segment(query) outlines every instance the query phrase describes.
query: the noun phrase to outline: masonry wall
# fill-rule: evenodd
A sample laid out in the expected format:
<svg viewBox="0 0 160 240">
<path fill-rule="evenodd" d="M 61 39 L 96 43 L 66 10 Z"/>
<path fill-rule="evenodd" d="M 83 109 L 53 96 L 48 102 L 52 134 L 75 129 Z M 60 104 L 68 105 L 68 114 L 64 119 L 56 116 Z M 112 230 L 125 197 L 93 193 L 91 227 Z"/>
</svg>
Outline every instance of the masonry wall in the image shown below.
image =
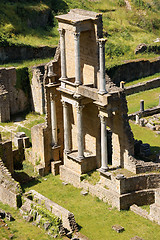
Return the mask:
<svg viewBox="0 0 160 240">
<path fill-rule="evenodd" d="M 21 203 L 21 193 L 22 193 L 19 185 L 11 176 L 11 175 L 8 170 L 4 165 L 1 159 L 0 157 L 0 201 L 1 201 L 5 204 L 11 205 L 10 206 L 15 208 L 20 207 Z"/>
<path fill-rule="evenodd" d="M 9 121 L 10 119 L 10 106 L 8 93 L 0 93 L 0 122 L 2 122 Z"/>
<path fill-rule="evenodd" d="M 4 85 L 5 88 L 8 93 L 9 100 L 10 110 L 11 115 L 14 114 L 21 112 L 27 109 L 29 104 L 29 100 L 26 96 L 24 92 L 20 89 L 16 89 L 16 79 L 17 81 L 16 74 L 16 69 L 13 67 L 9 67 L 11 68 L 0 68 L 0 84 Z"/>
<path fill-rule="evenodd" d="M 9 173 L 13 173 L 14 172 L 13 159 L 12 144 L 12 142 L 11 141 L 7 141 L 5 142 L 0 142 L 0 157 L 2 160 L 7 169 L 11 172 Z"/>
<path fill-rule="evenodd" d="M 115 84 L 119 86 L 120 82 L 123 81 L 127 82 L 144 77 L 146 77 L 150 75 L 152 75 L 159 72 L 160 66 L 160 59 L 156 58 L 152 60 L 139 60 L 125 61 L 125 63 L 119 66 L 114 67 L 110 69 L 107 73 Z"/>
</svg>

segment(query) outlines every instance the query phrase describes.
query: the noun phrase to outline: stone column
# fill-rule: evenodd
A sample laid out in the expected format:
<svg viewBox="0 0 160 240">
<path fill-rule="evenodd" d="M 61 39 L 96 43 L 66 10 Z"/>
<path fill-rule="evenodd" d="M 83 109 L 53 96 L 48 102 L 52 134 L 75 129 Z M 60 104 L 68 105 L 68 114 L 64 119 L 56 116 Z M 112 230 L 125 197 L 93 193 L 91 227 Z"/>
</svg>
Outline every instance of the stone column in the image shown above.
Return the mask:
<svg viewBox="0 0 160 240">
<path fill-rule="evenodd" d="M 83 133 L 82 117 L 82 111 L 84 106 L 77 105 L 79 106 L 76 107 L 77 111 L 77 136 L 78 152 L 78 159 L 83 159 L 84 157 L 84 148 Z"/>
<path fill-rule="evenodd" d="M 57 123 L 56 108 L 55 95 L 54 97 L 52 93 L 50 96 L 50 99 L 51 103 L 50 101 L 51 111 L 51 121 L 52 137 L 52 146 L 57 146 Z"/>
<path fill-rule="evenodd" d="M 43 114 L 45 113 L 45 96 L 44 89 L 43 78 L 43 74 L 40 75 L 41 89 L 41 94 L 42 106 L 41 104 L 42 108 L 41 111 L 42 109 L 41 114 Z"/>
<path fill-rule="evenodd" d="M 69 119 L 68 105 L 69 104 L 64 101 L 62 101 L 63 109 L 63 114 L 64 130 L 64 153 L 66 154 L 70 152 L 71 150 L 70 134 Z"/>
<path fill-rule="evenodd" d="M 103 94 L 107 93 L 106 88 L 105 72 L 105 45 L 106 39 L 100 39 L 98 40 L 99 42 L 99 56 L 100 72 L 100 78 L 99 87 L 99 91 L 98 93 L 103 95 Z"/>
<path fill-rule="evenodd" d="M 140 111 L 143 112 L 144 110 L 144 100 L 140 100 Z"/>
<path fill-rule="evenodd" d="M 60 44 L 61 60 L 61 79 L 65 79 L 67 78 L 66 73 L 66 61 L 65 46 L 65 30 L 63 29 L 59 29 L 60 37 Z"/>
<path fill-rule="evenodd" d="M 100 115 L 99 114 L 101 125 L 101 168 L 104 172 L 105 171 L 108 169 L 108 159 L 107 144 L 107 135 L 106 122 L 106 118 L 104 116 Z"/>
<path fill-rule="evenodd" d="M 75 84 L 78 85 L 82 84 L 81 79 L 80 64 L 80 42 L 79 37 L 80 39 L 80 33 L 75 32 L 74 34 L 75 50 Z"/>
</svg>

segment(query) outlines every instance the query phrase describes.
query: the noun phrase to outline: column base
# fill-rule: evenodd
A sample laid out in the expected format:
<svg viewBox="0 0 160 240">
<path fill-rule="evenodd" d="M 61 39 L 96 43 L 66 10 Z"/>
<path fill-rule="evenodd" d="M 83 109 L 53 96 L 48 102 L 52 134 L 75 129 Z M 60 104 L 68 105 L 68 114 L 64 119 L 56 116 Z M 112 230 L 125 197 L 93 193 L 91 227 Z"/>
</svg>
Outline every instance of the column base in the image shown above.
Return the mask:
<svg viewBox="0 0 160 240">
<path fill-rule="evenodd" d="M 75 80 L 74 84 L 77 86 L 82 85 L 82 82 L 76 82 Z"/>
<path fill-rule="evenodd" d="M 67 154 L 71 153 L 71 150 L 64 150 L 64 154 L 69 155 Z"/>
<path fill-rule="evenodd" d="M 107 167 L 102 167 L 101 166 L 100 171 L 105 172 L 107 172 L 109 169 L 108 165 Z"/>
<path fill-rule="evenodd" d="M 109 93 L 105 90 L 102 90 L 98 91 L 98 94 L 103 95 Z"/>
</svg>

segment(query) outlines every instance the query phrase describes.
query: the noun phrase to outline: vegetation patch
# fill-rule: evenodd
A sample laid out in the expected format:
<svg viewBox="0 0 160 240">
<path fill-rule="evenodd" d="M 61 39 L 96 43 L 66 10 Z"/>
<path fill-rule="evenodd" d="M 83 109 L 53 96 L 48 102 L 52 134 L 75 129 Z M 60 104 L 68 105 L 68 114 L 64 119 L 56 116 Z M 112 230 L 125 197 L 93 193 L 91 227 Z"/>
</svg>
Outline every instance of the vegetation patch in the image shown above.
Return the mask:
<svg viewBox="0 0 160 240">
<path fill-rule="evenodd" d="M 100 178 L 100 173 L 97 171 L 93 171 L 93 172 L 81 175 L 81 181 L 86 180 L 90 183 L 94 185 L 95 185 L 99 182 Z"/>
<path fill-rule="evenodd" d="M 128 107 L 129 111 L 128 112 L 129 114 L 132 113 L 136 112 L 140 110 L 140 100 L 144 100 L 144 104 L 145 108 L 146 109 L 158 106 L 159 102 L 159 99 L 160 87 L 158 88 L 157 88 L 146 91 L 133 94 L 126 97 L 128 103 Z"/>
</svg>

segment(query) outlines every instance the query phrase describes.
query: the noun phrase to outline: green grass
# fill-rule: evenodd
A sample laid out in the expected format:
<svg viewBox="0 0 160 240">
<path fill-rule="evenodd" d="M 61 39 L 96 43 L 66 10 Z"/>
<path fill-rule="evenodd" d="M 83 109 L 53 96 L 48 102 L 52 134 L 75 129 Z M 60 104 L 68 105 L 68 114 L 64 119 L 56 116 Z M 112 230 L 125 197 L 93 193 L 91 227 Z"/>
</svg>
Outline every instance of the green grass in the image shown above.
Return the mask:
<svg viewBox="0 0 160 240">
<path fill-rule="evenodd" d="M 94 185 L 99 182 L 100 178 L 100 173 L 97 171 L 95 171 L 90 173 L 84 174 L 82 175 L 81 180 L 81 181 L 85 179 L 86 180 L 90 183 Z"/>
<path fill-rule="evenodd" d="M 113 240 L 119 240 L 130 239 L 131 237 L 138 236 L 146 240 L 155 240 L 160 239 L 160 226 L 145 219 L 137 215 L 130 211 L 119 211 L 115 209 L 111 209 L 109 205 L 99 200 L 98 198 L 88 195 L 84 197 L 80 193 L 81 190 L 69 185 L 64 186 L 58 176 L 56 177 L 50 174 L 44 178 L 48 178 L 45 182 L 43 178 L 42 178 L 39 183 L 32 187 L 25 187 L 26 191 L 34 189 L 50 199 L 54 201 L 74 213 L 77 223 L 82 227 L 81 232 L 85 235 L 91 240 L 102 240 L 106 239 Z M 123 233 L 119 234 L 112 230 L 112 226 L 115 224 L 119 224 L 125 228 L 125 230 Z"/>
<path fill-rule="evenodd" d="M 157 134 L 153 131 L 146 127 L 140 127 L 139 125 L 133 124 L 130 120 L 130 125 L 133 132 L 134 136 L 135 139 L 142 140 L 144 144 L 145 143 L 149 143 L 150 144 L 152 153 L 158 153 L 160 150 L 160 135 Z"/>
<path fill-rule="evenodd" d="M 143 7 L 132 2 L 132 11 L 127 11 L 123 0 L 101 0 L 97 1 L 81 0 L 83 1 L 75 0 L 39 0 L 23 2 L 17 0 L 13 1 L 5 0 L 7 1 L 2 0 L 0 4 L 0 39 L 1 43 L 18 44 L 22 44 L 36 46 L 47 45 L 49 46 L 57 44 L 59 39 L 58 29 L 58 22 L 53 16 L 68 12 L 71 8 L 79 8 L 103 13 L 103 19 L 104 33 L 108 40 L 106 46 L 106 67 L 109 68 L 118 64 L 127 59 L 143 58 L 151 58 L 156 56 L 156 54 L 149 54 L 147 53 L 134 56 L 134 51 L 136 46 L 141 43 L 151 44 L 152 46 L 154 40 L 160 35 L 160 26 L 159 3 L 157 0 L 150 2 L 150 8 L 147 7 L 148 0 L 143 0 Z M 29 27 L 26 19 L 34 23 L 37 14 L 43 15 L 45 11 L 51 9 L 51 18 L 47 26 Z"/>
<path fill-rule="evenodd" d="M 32 223 L 29 223 L 25 221 L 22 217 L 19 212 L 19 210 L 15 210 L 15 209 L 3 204 L 0 201 L 0 208 L 8 212 L 10 212 L 15 219 L 15 221 L 11 222 L 10 222 L 6 220 L 6 222 L 10 228 L 10 230 L 3 230 L 5 229 L 1 227 L 0 230 L 0 239 L 2 240 L 9 239 L 9 235 L 12 234 L 14 234 L 14 238 L 12 239 L 27 240 L 39 240 L 39 239 L 43 240 L 47 240 L 51 239 L 45 232 L 44 230 L 32 225 Z M 57 239 L 59 239 L 58 237 Z"/>
<path fill-rule="evenodd" d="M 21 67 L 19 68 L 27 67 L 29 68 L 34 66 L 36 65 L 45 64 L 54 59 L 52 58 L 47 58 L 43 59 L 38 59 L 28 60 L 16 62 L 12 62 L 4 64 L 1 64 L 0 67 L 5 67 L 5 68 L 13 66 L 14 67 Z"/>
<path fill-rule="evenodd" d="M 160 72 L 158 73 L 157 73 L 153 75 L 147 77 L 141 78 L 137 80 L 131 81 L 127 83 L 125 83 L 125 87 L 131 86 L 139 83 L 146 82 L 155 78 L 156 78 L 160 77 Z"/>
<path fill-rule="evenodd" d="M 147 91 L 141 92 L 127 96 L 126 98 L 128 103 L 128 110 L 129 108 L 128 114 L 133 113 L 140 110 L 140 100 L 144 100 L 144 104 L 145 108 L 146 109 L 157 106 L 159 102 L 160 87 L 158 88 L 152 89 Z"/>
</svg>

